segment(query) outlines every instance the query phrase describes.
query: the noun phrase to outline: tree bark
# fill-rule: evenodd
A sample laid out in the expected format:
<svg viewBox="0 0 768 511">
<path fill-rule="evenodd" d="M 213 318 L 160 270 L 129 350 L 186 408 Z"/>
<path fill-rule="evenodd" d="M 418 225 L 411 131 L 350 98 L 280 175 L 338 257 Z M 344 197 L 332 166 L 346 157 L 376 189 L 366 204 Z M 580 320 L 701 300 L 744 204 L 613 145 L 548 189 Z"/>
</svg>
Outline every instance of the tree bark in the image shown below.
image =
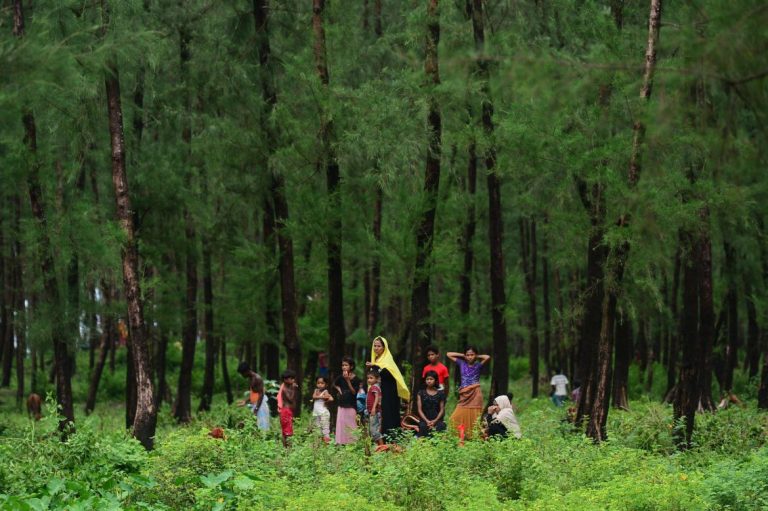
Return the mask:
<svg viewBox="0 0 768 511">
<path fill-rule="evenodd" d="M 267 121 L 272 114 L 277 102 L 277 96 L 274 86 L 274 76 L 268 29 L 269 0 L 254 0 L 254 17 L 257 40 L 256 48 L 261 72 L 261 89 L 264 106 L 261 129 L 267 149 L 266 168 L 270 176 L 269 196 L 274 214 L 274 222 L 278 246 L 278 267 L 280 276 L 283 329 L 283 343 L 286 349 L 288 368 L 296 372 L 296 382 L 303 382 L 301 346 L 298 330 L 298 308 L 294 272 L 293 240 L 286 228 L 289 216 L 288 205 L 285 193 L 285 182 L 283 176 L 271 169 L 269 161 L 276 146 L 276 135 Z M 300 414 L 301 399 L 297 406 Z"/>
<path fill-rule="evenodd" d="M 191 212 L 185 207 L 184 219 L 185 223 L 186 249 L 186 280 L 185 313 L 182 337 L 182 358 L 179 376 L 174 416 L 179 423 L 188 423 L 191 419 L 191 383 L 198 331 L 197 310 L 198 276 L 197 236 Z M 188 67 L 191 56 L 189 47 L 191 35 L 188 26 L 184 25 L 179 29 L 180 41 L 180 66 L 184 92 L 182 100 L 183 105 L 182 140 L 188 151 L 191 143 L 190 102 L 188 87 Z M 187 178 L 187 182 L 191 185 L 191 171 Z M 188 160 L 189 156 L 184 157 Z"/>
<path fill-rule="evenodd" d="M 136 379 L 137 397 L 137 406 L 132 431 L 134 437 L 148 450 L 152 449 L 156 425 L 157 413 L 153 397 L 152 370 L 141 295 L 140 284 L 138 245 L 127 177 L 122 108 L 120 98 L 119 76 L 115 64 L 109 63 L 105 79 L 108 110 L 112 160 L 112 178 L 115 194 L 117 217 L 126 239 L 121 250 L 124 290 L 128 309 L 131 343 L 131 351 Z M 102 2 L 106 22 L 108 18 L 106 2 Z"/>
<path fill-rule="evenodd" d="M 212 266 L 209 242 L 205 242 L 203 249 L 203 276 L 204 312 L 205 336 L 205 362 L 204 379 L 198 411 L 210 411 L 213 398 L 215 375 L 215 364 L 216 354 L 218 350 L 217 344 L 217 337 L 214 328 L 213 297 Z"/>
<path fill-rule="evenodd" d="M 548 251 L 548 240 L 545 232 L 542 245 L 543 250 L 542 263 L 542 292 L 544 320 L 544 337 L 543 356 L 548 379 L 553 373 L 551 351 L 551 312 L 549 292 L 549 274 Z M 547 219 L 545 215 L 545 224 Z"/>
<path fill-rule="evenodd" d="M 158 392 L 157 390 L 155 401 L 158 408 L 164 401 L 172 405 L 173 400 L 170 395 L 170 389 L 168 385 L 166 376 L 167 370 L 167 366 L 166 362 L 167 356 L 168 334 L 164 331 L 160 333 L 160 338 L 157 349 L 156 362 L 157 384 Z"/>
<path fill-rule="evenodd" d="M 468 344 L 468 326 L 471 303 L 472 289 L 472 271 L 474 264 L 474 254 L 473 243 L 476 227 L 476 216 L 475 199 L 477 176 L 477 166 L 476 141 L 471 139 L 468 149 L 468 157 L 467 174 L 465 184 L 465 190 L 468 195 L 467 217 L 461 242 L 461 250 L 463 254 L 463 266 L 460 278 L 460 290 L 459 310 L 462 320 L 462 326 L 459 336 L 459 350 L 464 349 Z"/>
<path fill-rule="evenodd" d="M 111 314 L 104 315 L 104 324 L 100 342 L 99 355 L 98 359 L 90 376 L 90 383 L 86 399 L 85 410 L 87 416 L 94 410 L 96 403 L 98 388 L 103 371 L 107 358 L 108 353 L 113 343 L 113 326 Z M 106 298 L 108 304 L 110 299 Z"/>
<path fill-rule="evenodd" d="M 428 131 L 428 140 L 421 212 L 416 234 L 416 253 L 411 300 L 411 346 L 410 359 L 413 366 L 413 375 L 420 374 L 425 362 L 426 347 L 432 342 L 434 325 L 431 317 L 430 304 L 430 286 L 431 260 L 440 175 L 440 165 L 442 146 L 442 118 L 438 101 L 433 89 L 440 84 L 438 53 L 440 30 L 438 7 L 438 0 L 427 0 L 427 25 L 425 63 L 428 111 L 427 119 Z M 413 384 L 420 380 L 414 376 Z"/>
<path fill-rule="evenodd" d="M 633 347 L 631 321 L 626 315 L 622 314 L 616 324 L 615 341 L 615 357 L 613 379 L 613 407 L 624 410 L 629 410 L 628 393 L 629 368 L 631 361 Z"/>
<path fill-rule="evenodd" d="M 221 338 L 219 343 L 221 351 L 220 355 L 221 361 L 221 366 L 222 376 L 226 394 L 227 404 L 231 405 L 234 401 L 232 387 L 230 377 L 228 370 L 227 361 L 227 357 L 226 342 L 224 338 Z"/>
<path fill-rule="evenodd" d="M 318 167 L 325 167 L 327 191 L 329 206 L 327 225 L 328 322 L 329 328 L 329 356 L 331 379 L 338 372 L 345 349 L 346 336 L 344 318 L 342 267 L 342 218 L 340 184 L 341 180 L 338 160 L 334 146 L 333 122 L 328 112 L 323 108 L 318 139 L 321 152 L 317 161 Z M 325 0 L 313 0 L 313 16 L 312 20 L 314 39 L 313 51 L 316 71 L 325 95 L 328 96 L 329 80 L 324 23 Z"/>
<path fill-rule="evenodd" d="M 657 45 L 659 37 L 661 22 L 662 4 L 662 0 L 651 0 L 648 28 L 648 35 L 645 56 L 645 63 L 643 81 L 640 93 L 640 98 L 646 102 L 650 98 L 652 89 L 657 57 Z M 629 183 L 636 183 L 638 179 L 641 168 L 641 153 L 645 137 L 646 128 L 642 120 L 640 119 L 635 121 L 633 128 L 633 140 L 629 171 Z"/>
<path fill-rule="evenodd" d="M 25 130 L 24 142 L 29 152 L 30 162 L 27 183 L 32 212 L 41 232 L 40 240 L 41 266 L 46 300 L 56 311 L 60 306 L 60 299 L 46 217 L 39 176 L 39 164 L 37 160 L 37 144 L 35 118 L 31 111 L 25 109 L 22 119 Z M 59 423 L 59 430 L 64 433 L 74 426 L 74 414 L 68 358 L 68 349 L 60 320 L 53 322 L 52 342 L 56 361 L 56 379 L 57 401 L 61 408 L 62 419 Z M 20 38 L 24 38 L 24 22 L 22 0 L 14 0 L 14 21 L 13 34 Z"/>
<path fill-rule="evenodd" d="M 269 380 L 279 380 L 279 347 L 277 343 L 280 336 L 279 323 L 279 312 L 276 307 L 278 300 L 276 289 L 278 283 L 272 271 L 267 276 L 267 282 L 264 287 L 265 297 L 265 319 L 268 340 L 263 344 L 264 352 L 262 359 L 262 367 Z M 274 231 L 274 213 L 271 202 L 268 198 L 264 202 L 263 229 L 263 239 L 267 248 L 268 258 L 267 265 L 273 268 L 277 250 L 277 246 Z"/>
<path fill-rule="evenodd" d="M 368 291 L 366 294 L 368 307 L 367 312 L 367 330 L 370 338 L 376 337 L 378 327 L 379 329 L 381 274 L 381 260 L 380 253 L 381 247 L 383 196 L 383 189 L 377 183 L 376 190 L 376 195 L 374 205 L 373 234 L 376 245 L 376 249 L 369 277 Z"/>
<path fill-rule="evenodd" d="M 735 275 L 736 271 L 735 262 L 737 256 L 734 247 L 730 244 L 726 242 L 724 247 L 725 259 L 725 270 L 728 283 L 728 289 L 726 297 L 728 323 L 728 331 L 726 343 L 723 378 L 723 386 L 722 391 L 729 394 L 732 390 L 734 372 L 738 363 L 738 352 L 740 341 L 738 310 L 738 290 L 736 286 L 736 279 Z"/>
<path fill-rule="evenodd" d="M 699 293 L 699 264 L 692 258 L 683 262 L 683 296 L 681 324 L 682 356 L 680 372 L 674 403 L 674 415 L 675 421 L 684 420 L 683 424 L 678 424 L 673 432 L 676 444 L 681 449 L 690 448 L 695 416 L 700 397 L 699 376 L 699 311 L 698 301 Z M 694 237 L 691 232 L 687 231 L 681 234 L 682 243 L 690 250 L 694 249 Z"/>
<path fill-rule="evenodd" d="M 14 231 L 15 235 L 13 245 L 13 269 L 15 277 L 14 302 L 13 306 L 16 312 L 14 320 L 14 330 L 17 344 L 16 355 L 16 365 L 17 387 L 16 400 L 17 408 L 21 408 L 25 395 L 24 366 L 26 354 L 26 314 L 22 262 L 23 258 L 22 247 L 20 237 L 21 199 L 17 193 L 14 197 Z"/>
<path fill-rule="evenodd" d="M 708 207 L 702 207 L 698 213 L 701 227 L 698 236 L 696 248 L 697 258 L 699 268 L 698 272 L 699 280 L 699 340 L 700 344 L 698 373 L 699 379 L 699 408 L 706 411 L 711 411 L 716 409 L 715 403 L 712 397 L 711 389 L 712 383 L 712 355 L 714 340 L 714 319 L 713 288 L 710 215 Z"/>
<path fill-rule="evenodd" d="M 539 350 L 538 327 L 536 300 L 536 271 L 537 267 L 536 258 L 536 223 L 534 219 L 521 218 L 519 223 L 520 227 L 522 262 L 529 307 L 527 319 L 527 325 L 529 332 L 529 371 L 532 387 L 531 394 L 532 398 L 538 397 L 539 373 Z"/>
<path fill-rule="evenodd" d="M 476 63 L 476 72 L 481 82 L 481 121 L 486 142 L 486 150 L 483 157 L 487 173 L 488 205 L 489 209 L 488 233 L 490 256 L 491 313 L 493 342 L 493 361 L 491 391 L 493 395 L 505 394 L 508 390 L 509 362 L 505 316 L 506 302 L 503 245 L 503 219 L 501 201 L 501 180 L 496 168 L 496 154 L 493 117 L 494 112 L 489 83 L 490 76 L 489 63 L 485 49 L 485 18 L 482 0 L 472 0 L 472 19 L 475 48 L 478 55 Z"/>
<path fill-rule="evenodd" d="M 757 321 L 757 314 L 755 302 L 750 283 L 748 280 L 745 284 L 745 295 L 747 318 L 747 340 L 745 366 L 748 376 L 750 380 L 757 376 L 759 370 L 760 354 L 760 330 Z"/>
<path fill-rule="evenodd" d="M 14 300 L 14 283 L 15 277 L 12 270 L 12 264 L 8 265 L 9 260 L 6 256 L 5 243 L 5 233 L 3 229 L 2 222 L 0 220 L 0 283 L 4 287 L 0 294 L 0 356 L 2 371 L 0 382 L 0 387 L 8 387 L 10 383 L 14 359 L 13 316 L 12 307 Z"/>
<path fill-rule="evenodd" d="M 667 386 L 665 394 L 668 396 L 675 386 L 675 381 L 679 351 L 678 340 L 681 336 L 681 324 L 678 315 L 678 300 L 681 264 L 680 253 L 680 246 L 678 246 L 675 256 L 673 279 L 672 294 L 670 298 L 670 308 L 673 324 L 669 347 L 669 354 L 667 358 Z"/>
</svg>

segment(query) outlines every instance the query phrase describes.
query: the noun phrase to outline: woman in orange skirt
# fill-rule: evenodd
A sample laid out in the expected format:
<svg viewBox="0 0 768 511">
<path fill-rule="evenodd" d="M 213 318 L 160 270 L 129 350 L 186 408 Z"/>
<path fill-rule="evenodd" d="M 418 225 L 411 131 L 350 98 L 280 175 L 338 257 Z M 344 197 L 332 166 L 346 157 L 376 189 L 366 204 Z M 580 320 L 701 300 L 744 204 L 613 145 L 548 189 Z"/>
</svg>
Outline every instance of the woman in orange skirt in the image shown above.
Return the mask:
<svg viewBox="0 0 768 511">
<path fill-rule="evenodd" d="M 471 438 L 472 432 L 483 412 L 484 402 L 479 382 L 482 366 L 490 360 L 490 355 L 479 355 L 476 348 L 471 346 L 466 348 L 465 353 L 448 352 L 447 357 L 458 365 L 460 373 L 459 399 L 455 410 L 450 418 L 451 425 L 461 433 L 463 430 L 465 439 Z"/>
</svg>

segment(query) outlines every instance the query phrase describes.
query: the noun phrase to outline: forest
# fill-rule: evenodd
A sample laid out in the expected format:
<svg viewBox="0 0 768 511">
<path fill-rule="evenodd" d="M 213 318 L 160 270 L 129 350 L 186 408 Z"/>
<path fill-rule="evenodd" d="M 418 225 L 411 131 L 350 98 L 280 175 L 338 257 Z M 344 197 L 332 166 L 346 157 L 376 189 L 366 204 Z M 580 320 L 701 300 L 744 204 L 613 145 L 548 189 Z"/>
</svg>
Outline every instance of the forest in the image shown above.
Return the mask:
<svg viewBox="0 0 768 511">
<path fill-rule="evenodd" d="M 748 0 L 4 0 L 0 5 L 0 454 L 0 509 L 268 509 L 749 510 L 768 509 L 768 107 L 768 3 Z M 390 452 L 373 453 L 368 438 L 346 446 L 326 446 L 309 432 L 316 374 L 340 377 L 343 357 L 353 357 L 361 378 L 376 336 L 385 338 L 413 398 L 402 409 L 413 412 L 429 346 L 438 346 L 452 377 L 445 418 L 458 402 L 459 370 L 443 355 L 468 348 L 491 356 L 479 379 L 486 397 L 512 395 L 523 438 L 457 443 L 455 430 L 424 440 L 401 435 Z M 265 433 L 246 408 L 236 406 L 249 385 L 237 370 L 245 361 L 272 386 L 287 369 L 297 376 L 296 436 L 288 449 L 281 447 L 277 418 Z M 563 373 L 580 395 L 560 409 L 550 401 L 552 376 Z M 27 417 L 35 398 L 43 418 Z"/>
</svg>

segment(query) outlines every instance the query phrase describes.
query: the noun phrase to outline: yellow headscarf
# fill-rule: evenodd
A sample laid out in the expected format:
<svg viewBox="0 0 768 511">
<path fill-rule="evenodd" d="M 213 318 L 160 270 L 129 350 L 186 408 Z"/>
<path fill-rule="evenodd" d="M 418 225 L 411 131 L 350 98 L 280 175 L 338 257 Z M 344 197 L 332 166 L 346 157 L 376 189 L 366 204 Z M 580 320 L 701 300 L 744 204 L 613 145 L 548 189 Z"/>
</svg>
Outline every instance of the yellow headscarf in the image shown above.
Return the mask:
<svg viewBox="0 0 768 511">
<path fill-rule="evenodd" d="M 376 366 L 381 370 L 386 369 L 392 375 L 396 382 L 398 396 L 405 400 L 410 400 L 410 393 L 402 375 L 391 354 L 388 347 L 388 343 L 385 338 L 378 336 L 373 341 L 380 340 L 384 347 L 384 352 L 377 358 L 372 346 L 371 355 L 371 363 Z"/>
</svg>

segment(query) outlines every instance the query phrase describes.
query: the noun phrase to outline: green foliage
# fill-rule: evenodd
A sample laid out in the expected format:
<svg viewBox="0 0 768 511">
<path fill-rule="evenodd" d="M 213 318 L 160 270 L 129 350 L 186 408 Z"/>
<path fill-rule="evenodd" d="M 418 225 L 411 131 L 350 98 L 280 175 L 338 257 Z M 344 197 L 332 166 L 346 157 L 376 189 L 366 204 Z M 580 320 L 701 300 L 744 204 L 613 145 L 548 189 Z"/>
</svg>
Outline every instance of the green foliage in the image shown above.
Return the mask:
<svg viewBox="0 0 768 511">
<path fill-rule="evenodd" d="M 630 411 L 611 414 L 609 441 L 599 446 L 575 433 L 548 399 L 515 399 L 524 439 L 499 441 L 472 440 L 461 447 L 450 433 L 425 440 L 406 438 L 401 442 L 403 451 L 366 455 L 362 444 L 343 447 L 323 445 L 314 434 L 306 434 L 306 416 L 296 425 L 292 448 L 283 449 L 277 428 L 267 434 L 259 433 L 245 409 L 219 406 L 182 429 L 161 418 L 154 452 L 146 453 L 137 442 L 103 424 L 120 421 L 116 408 L 101 407 L 101 412 L 77 424 L 77 431 L 65 443 L 58 440 L 55 415 L 35 424 L 9 413 L 12 420 L 0 434 L 0 455 L 9 462 L 0 465 L 0 509 L 76 509 L 313 510 L 317 509 L 376 510 L 421 509 L 427 511 L 477 510 L 540 511 L 571 509 L 578 511 L 629 510 L 653 511 L 762 510 L 768 500 L 768 455 L 765 417 L 753 409 L 732 409 L 698 417 L 694 450 L 679 454 L 671 448 L 671 407 L 643 400 L 630 402 Z M 208 430 L 225 424 L 225 440 L 210 438 Z M 517 394 L 529 384 L 524 380 L 513 386 Z"/>
</svg>

